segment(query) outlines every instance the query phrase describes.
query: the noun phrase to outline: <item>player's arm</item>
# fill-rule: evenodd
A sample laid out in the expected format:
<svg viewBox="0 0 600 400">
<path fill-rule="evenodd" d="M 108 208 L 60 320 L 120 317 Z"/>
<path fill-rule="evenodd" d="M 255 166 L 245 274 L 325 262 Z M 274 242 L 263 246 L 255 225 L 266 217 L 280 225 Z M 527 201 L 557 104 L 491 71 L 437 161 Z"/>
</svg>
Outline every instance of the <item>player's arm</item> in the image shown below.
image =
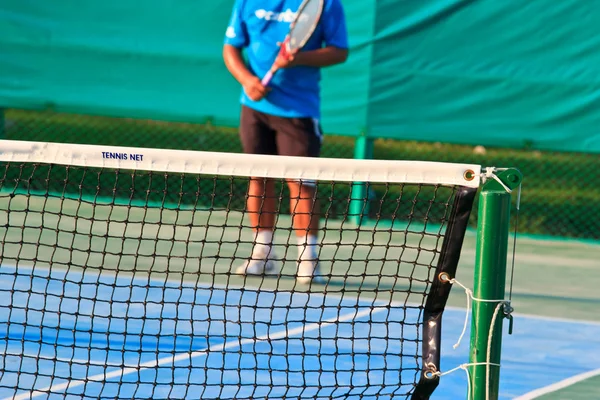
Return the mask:
<svg viewBox="0 0 600 400">
<path fill-rule="evenodd" d="M 232 75 L 239 83 L 243 85 L 249 80 L 256 76 L 254 76 L 247 67 L 242 55 L 242 49 L 241 49 L 229 44 L 225 44 L 223 47 L 223 58 L 226 66 L 229 71 Z"/>
<path fill-rule="evenodd" d="M 269 90 L 270 89 L 262 85 L 261 80 L 252 73 L 247 67 L 242 55 L 242 51 L 241 49 L 229 44 L 225 44 L 223 48 L 223 57 L 226 67 L 232 75 L 243 87 L 248 97 L 254 101 L 258 101 L 265 97 Z"/>
<path fill-rule="evenodd" d="M 237 0 L 234 6 L 231 18 L 225 36 L 225 40 L 223 50 L 223 57 L 226 67 L 236 80 L 243 86 L 244 90 L 250 99 L 257 101 L 261 99 L 267 94 L 268 90 L 261 84 L 260 79 L 253 74 L 247 67 L 242 55 L 242 49 L 248 46 L 249 40 L 248 34 L 242 13 L 243 1 Z"/>
<path fill-rule="evenodd" d="M 302 51 L 296 54 L 291 62 L 290 66 L 300 66 L 323 67 L 331 66 L 345 62 L 348 56 L 348 49 L 339 48 L 334 46 L 328 46 L 323 48 L 309 51 Z"/>
</svg>

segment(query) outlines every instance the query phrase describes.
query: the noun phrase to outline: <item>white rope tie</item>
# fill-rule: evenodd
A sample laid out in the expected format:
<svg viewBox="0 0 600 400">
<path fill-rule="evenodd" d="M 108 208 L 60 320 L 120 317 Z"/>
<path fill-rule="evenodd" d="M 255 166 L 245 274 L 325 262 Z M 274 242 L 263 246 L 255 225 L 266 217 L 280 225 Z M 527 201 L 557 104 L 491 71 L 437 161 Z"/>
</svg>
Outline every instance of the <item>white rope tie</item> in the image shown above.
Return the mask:
<svg viewBox="0 0 600 400">
<path fill-rule="evenodd" d="M 467 307 L 463 329 L 457 342 L 453 347 L 455 349 L 459 347 L 466 332 L 468 325 L 471 307 L 471 303 L 474 301 L 490 303 L 498 303 L 496 307 L 493 315 L 489 332 L 486 353 L 486 362 L 472 363 L 466 363 L 445 372 L 434 371 L 430 375 L 439 377 L 453 373 L 459 370 L 463 370 L 467 373 L 468 387 L 468 399 L 471 399 L 472 391 L 471 374 L 470 376 L 469 367 L 486 365 L 486 400 L 489 400 L 490 392 L 490 370 L 491 366 L 501 367 L 499 363 L 491 363 L 491 358 L 493 334 L 498 314 L 505 304 L 510 304 L 510 302 L 503 299 L 481 299 L 474 296 L 473 291 L 454 278 L 447 281 L 447 282 L 458 285 L 464 289 L 467 296 Z"/>
<path fill-rule="evenodd" d="M 468 390 L 468 394 L 467 399 L 471 399 L 472 393 L 471 381 L 471 377 L 469 371 L 469 367 L 473 366 L 488 365 L 494 365 L 499 367 L 499 364 L 483 362 L 484 363 L 466 363 L 459 365 L 459 366 L 445 372 L 436 372 L 432 373 L 432 376 L 437 376 L 439 377 L 451 374 L 459 370 L 464 370 L 467 376 Z"/>
<path fill-rule="evenodd" d="M 512 193 L 514 191 L 508 187 L 496 174 L 496 172 L 503 171 L 507 170 L 505 168 L 487 167 L 484 172 L 480 174 L 480 176 L 484 182 L 489 179 L 493 179 L 497 181 L 508 193 Z M 516 210 L 519 211 L 521 198 L 522 183 L 519 183 L 518 189 L 517 196 Z"/>
<path fill-rule="evenodd" d="M 490 400 L 490 378 L 491 370 L 490 372 L 491 364 L 491 357 L 492 345 L 493 333 L 499 310 L 506 304 L 510 302 L 503 301 L 498 303 L 495 309 L 492 319 L 491 324 L 488 335 L 488 339 L 486 361 L 486 400 Z M 500 364 L 496 364 L 496 366 L 500 367 Z"/>
<path fill-rule="evenodd" d="M 503 168 L 488 167 L 480 176 L 481 176 L 484 182 L 489 179 L 494 179 L 505 189 L 507 193 L 511 193 L 514 191 L 508 187 L 496 174 L 496 172 L 507 170 Z M 522 183 L 519 183 L 518 190 L 516 209 L 519 210 L 520 208 L 521 195 Z"/>
<path fill-rule="evenodd" d="M 454 349 L 457 349 L 460 345 L 468 327 L 470 313 L 472 301 L 494 303 L 501 303 L 499 304 L 509 303 L 503 299 L 502 300 L 482 299 L 474 297 L 473 291 L 455 279 L 450 279 L 449 283 L 458 285 L 464 289 L 467 296 L 467 307 L 463 329 L 459 338 L 457 342 L 453 346 Z"/>
<path fill-rule="evenodd" d="M 493 179 L 497 181 L 507 192 L 508 193 L 512 193 L 512 189 L 510 189 L 495 173 L 498 171 L 502 171 L 507 169 L 501 169 L 493 167 L 485 168 L 485 172 L 482 173 L 481 176 L 483 178 L 484 182 L 488 179 Z"/>
</svg>

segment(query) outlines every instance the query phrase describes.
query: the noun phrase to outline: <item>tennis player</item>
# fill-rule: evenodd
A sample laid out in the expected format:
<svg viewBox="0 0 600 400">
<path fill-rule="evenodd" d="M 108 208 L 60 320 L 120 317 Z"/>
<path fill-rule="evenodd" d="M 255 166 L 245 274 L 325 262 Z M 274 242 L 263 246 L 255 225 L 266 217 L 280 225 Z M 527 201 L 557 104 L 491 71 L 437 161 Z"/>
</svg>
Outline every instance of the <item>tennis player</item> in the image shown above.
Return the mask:
<svg viewBox="0 0 600 400">
<path fill-rule="evenodd" d="M 280 53 L 280 44 L 285 38 L 302 0 L 236 0 L 230 23 L 226 31 L 223 55 L 227 68 L 243 88 L 241 104 L 240 136 L 244 153 L 309 157 L 318 157 L 321 149 L 322 135 L 319 122 L 320 114 L 320 68 L 345 62 L 348 55 L 348 43 L 345 19 L 341 0 L 325 0 L 323 10 L 316 29 L 303 49 L 295 54 Z M 250 222 L 255 231 L 255 239 L 252 253 L 248 260 L 235 271 L 239 274 L 261 275 L 277 273 L 272 246 L 276 211 L 274 181 L 261 178 L 250 179 L 247 207 Z M 319 276 L 317 241 L 319 224 L 318 205 L 315 199 L 315 183 L 290 181 L 288 183 L 293 225 L 298 241 L 298 261 L 297 282 L 308 283 Z M 275 61 L 280 68 L 266 87 L 261 84 L 261 78 L 265 76 Z"/>
</svg>

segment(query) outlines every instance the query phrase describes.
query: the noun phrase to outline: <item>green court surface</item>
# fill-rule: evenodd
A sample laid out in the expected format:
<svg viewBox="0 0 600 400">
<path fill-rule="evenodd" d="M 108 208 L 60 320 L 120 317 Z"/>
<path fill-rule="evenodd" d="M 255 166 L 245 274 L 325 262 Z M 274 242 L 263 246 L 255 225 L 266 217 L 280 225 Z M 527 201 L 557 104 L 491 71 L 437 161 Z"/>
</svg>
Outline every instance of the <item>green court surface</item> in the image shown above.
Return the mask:
<svg viewBox="0 0 600 400">
<path fill-rule="evenodd" d="M 504 349 L 503 360 L 520 364 L 531 358 L 540 360 L 540 371 L 522 370 L 522 374 L 531 380 L 536 389 L 511 395 L 514 386 L 505 381 L 505 387 L 509 387 L 501 398 L 524 400 L 593 400 L 600 399 L 600 370 L 592 371 L 595 375 L 583 380 L 578 379 L 586 372 L 563 372 L 565 378 L 551 384 L 542 383 L 537 374 L 561 374 L 561 366 L 577 361 L 572 357 L 578 358 L 584 364 L 589 351 L 595 352 L 600 342 L 600 337 L 592 335 L 593 344 L 579 337 L 580 321 L 590 321 L 591 330 L 600 331 L 600 252 L 600 243 L 521 236 L 517 235 L 512 296 L 512 305 L 515 309 L 514 336 L 505 337 L 504 341 L 509 347 Z M 472 288 L 476 232 L 470 231 L 467 236 L 461 259 L 457 279 Z M 540 316 L 552 322 L 537 332 L 527 330 L 527 338 L 523 331 L 524 325 Z M 454 306 L 464 307 L 466 303 L 465 293 L 455 286 L 448 303 Z M 507 284 L 510 285 L 510 272 L 513 261 L 513 238 L 511 234 L 509 245 Z M 548 344 L 551 337 L 557 337 L 554 341 L 557 349 L 555 355 Z M 571 329 L 575 330 L 569 341 L 563 341 L 567 334 Z M 589 371 L 599 367 L 592 357 Z M 518 351 L 514 352 L 511 343 L 516 340 Z M 500 374 L 507 379 L 508 371 Z M 507 297 L 510 290 L 507 285 Z"/>
<path fill-rule="evenodd" d="M 585 363 L 586 353 L 589 343 L 577 339 L 577 328 L 573 328 L 570 322 L 590 321 L 594 327 L 600 320 L 600 243 L 554 239 L 541 239 L 529 236 L 517 236 L 512 304 L 515 309 L 515 331 L 519 332 L 519 321 L 528 318 L 526 315 L 546 317 L 555 321 L 554 332 L 540 332 L 539 338 L 533 337 L 529 340 L 544 342 L 546 336 L 560 336 L 571 329 L 575 329 L 571 343 L 564 342 L 561 350 L 569 354 L 564 362 L 572 362 L 568 359 L 575 354 Z M 586 373 L 576 374 L 551 385 L 541 385 L 538 389 L 514 398 L 521 400 L 567 400 L 600 399 L 600 370 L 590 371 L 593 376 L 581 379 Z M 461 264 L 459 268 L 458 279 L 471 285 L 473 276 L 474 244 L 475 232 L 470 232 L 462 254 Z M 535 351 L 523 345 L 523 353 L 517 355 L 509 353 L 505 350 L 503 358 L 516 358 L 522 360 L 530 356 L 550 359 L 560 356 L 551 354 L 535 354 Z M 450 299 L 450 304 L 460 306 L 465 304 L 464 295 L 454 289 Z M 513 245 L 513 236 L 509 241 L 509 252 L 507 282 L 509 284 Z M 550 362 L 550 368 L 559 368 L 560 362 Z M 591 363 L 588 369 L 593 370 L 599 365 Z M 594 339 L 596 346 L 600 341 L 600 336 Z M 510 290 L 507 286 L 507 297 Z"/>
<path fill-rule="evenodd" d="M 532 236 L 517 236 L 517 238 L 512 299 L 515 312 L 550 317 L 592 321 L 600 321 L 600 315 L 598 311 L 600 304 L 600 243 L 554 239 L 538 239 Z M 458 279 L 469 284 L 473 281 L 474 249 L 476 232 L 468 232 L 458 272 Z M 513 247 L 513 236 L 509 240 L 509 251 L 507 285 L 509 284 Z M 453 305 L 461 305 L 456 296 L 457 291 L 453 291 L 451 299 Z"/>
<path fill-rule="evenodd" d="M 99 268 L 106 272 L 116 268 L 120 274 L 141 274 L 168 279 L 173 278 L 208 284 L 248 285 L 266 289 L 301 290 L 295 283 L 297 244 L 290 217 L 284 214 L 278 216 L 274 250 L 280 263 L 282 279 L 271 279 L 233 276 L 228 273 L 251 253 L 252 231 L 248 228 L 243 212 L 224 210 L 133 208 L 124 205 L 98 205 L 69 199 L 61 200 L 34 196 L 27 199 L 19 195 L 13 199 L 0 196 L 0 209 L 11 209 L 11 226 L 5 233 L 4 255 L 5 259 L 18 259 L 20 254 L 45 254 L 36 261 L 42 264 L 51 258 L 54 267 L 85 268 Z M 415 229 L 404 231 L 393 229 L 384 223 L 379 226 L 366 226 L 358 229 L 349 222 L 338 219 L 322 222 L 320 258 L 322 273 L 334 275 L 326 284 L 326 292 L 350 292 L 377 300 L 412 302 L 421 302 L 425 287 L 431 279 L 429 265 L 436 265 L 440 238 L 437 234 L 440 226 L 432 226 L 425 235 Z M 323 292 L 323 287 L 317 286 L 314 290 Z"/>
<path fill-rule="evenodd" d="M 548 394 L 542 395 L 537 399 L 544 400 L 554 400 L 577 399 L 597 399 L 600 392 L 600 376 L 597 376 L 590 378 L 558 390 Z"/>
</svg>

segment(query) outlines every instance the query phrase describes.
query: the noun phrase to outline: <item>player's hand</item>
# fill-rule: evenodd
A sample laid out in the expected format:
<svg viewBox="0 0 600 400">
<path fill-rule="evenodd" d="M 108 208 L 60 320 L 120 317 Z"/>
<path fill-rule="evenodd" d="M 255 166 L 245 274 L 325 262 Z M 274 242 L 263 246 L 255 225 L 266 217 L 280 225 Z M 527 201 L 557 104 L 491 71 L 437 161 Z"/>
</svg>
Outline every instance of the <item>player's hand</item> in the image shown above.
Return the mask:
<svg viewBox="0 0 600 400">
<path fill-rule="evenodd" d="M 254 75 L 253 77 L 248 79 L 243 85 L 243 88 L 246 94 L 251 100 L 255 101 L 259 101 L 267 95 L 270 90 L 270 88 L 263 86 L 260 79 Z"/>
<path fill-rule="evenodd" d="M 291 52 L 287 51 L 287 45 L 284 43 L 278 43 L 280 50 L 274 64 L 277 69 L 287 68 L 295 66 L 295 58 L 297 51 Z"/>
</svg>

